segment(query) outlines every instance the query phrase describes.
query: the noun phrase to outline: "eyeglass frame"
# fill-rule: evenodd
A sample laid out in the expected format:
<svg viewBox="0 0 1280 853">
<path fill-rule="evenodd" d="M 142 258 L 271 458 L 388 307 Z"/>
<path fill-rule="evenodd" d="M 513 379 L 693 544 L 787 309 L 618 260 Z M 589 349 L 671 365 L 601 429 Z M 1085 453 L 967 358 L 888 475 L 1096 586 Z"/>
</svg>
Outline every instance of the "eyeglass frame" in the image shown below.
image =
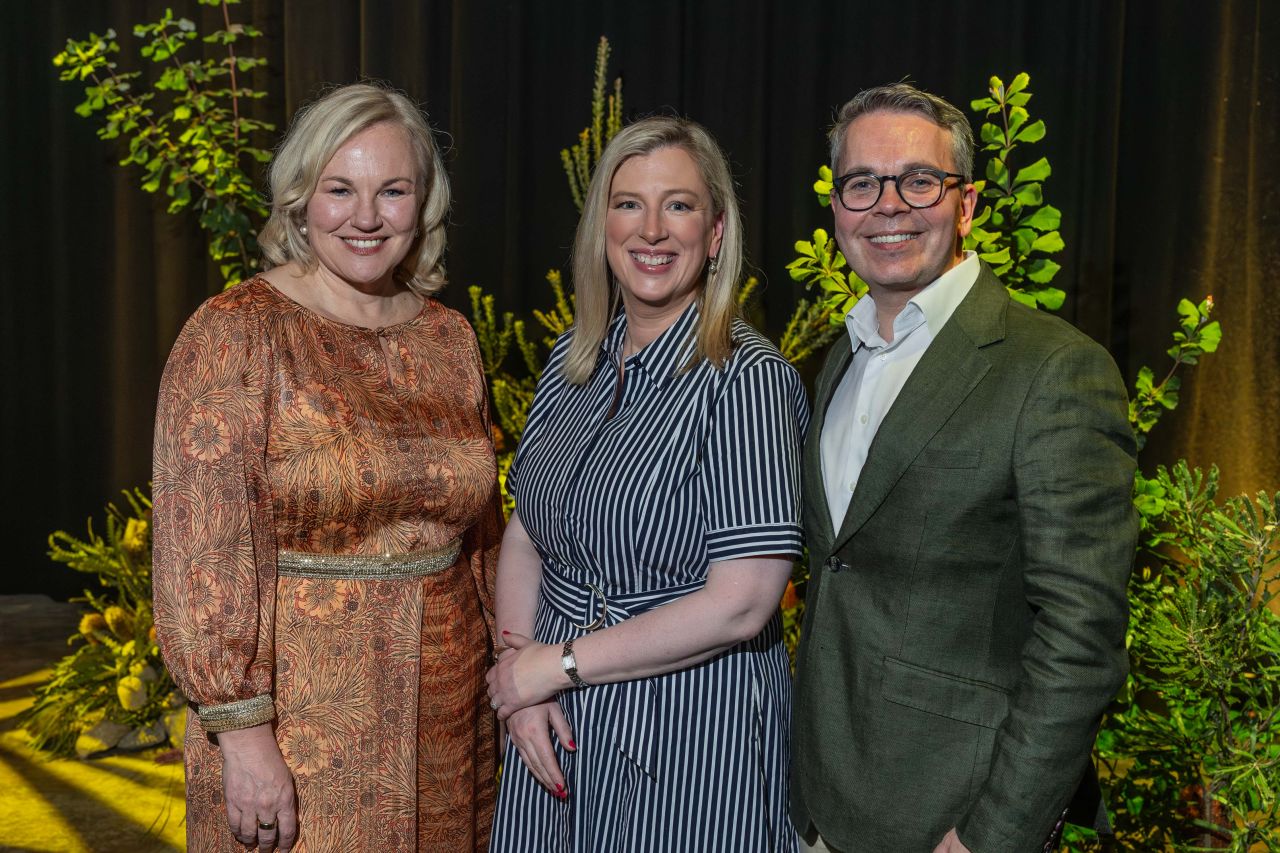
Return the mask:
<svg viewBox="0 0 1280 853">
<path fill-rule="evenodd" d="M 865 170 L 848 173 L 832 180 L 832 194 L 847 211 L 852 213 L 865 212 L 874 208 L 882 198 L 886 182 L 893 181 L 895 190 L 903 202 L 913 209 L 928 209 L 940 203 L 949 188 L 946 182 L 946 178 L 956 178 L 961 182 L 955 186 L 962 186 L 968 181 L 965 175 L 930 168 L 916 168 L 894 175 L 877 175 L 873 172 Z M 907 199 L 901 191 L 900 178 L 919 173 L 928 173 L 941 180 L 941 187 L 937 199 L 927 205 L 918 205 Z M 876 197 L 868 206 L 855 209 L 850 207 L 843 199 L 843 187 L 851 178 L 868 176 L 876 179 L 879 185 L 879 190 Z"/>
</svg>

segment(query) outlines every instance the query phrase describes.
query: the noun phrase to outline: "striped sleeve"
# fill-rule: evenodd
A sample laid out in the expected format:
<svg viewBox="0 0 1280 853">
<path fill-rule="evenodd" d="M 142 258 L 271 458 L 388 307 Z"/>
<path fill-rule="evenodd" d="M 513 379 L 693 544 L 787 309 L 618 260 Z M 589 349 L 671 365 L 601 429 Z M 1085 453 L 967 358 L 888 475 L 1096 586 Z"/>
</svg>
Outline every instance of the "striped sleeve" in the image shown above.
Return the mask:
<svg viewBox="0 0 1280 853">
<path fill-rule="evenodd" d="M 803 550 L 800 517 L 800 447 L 808 409 L 801 381 L 792 366 L 778 357 L 753 363 L 729 378 L 729 386 L 716 404 L 702 466 L 702 507 L 707 529 L 706 543 L 710 562 L 766 555 L 800 556 Z"/>
</svg>

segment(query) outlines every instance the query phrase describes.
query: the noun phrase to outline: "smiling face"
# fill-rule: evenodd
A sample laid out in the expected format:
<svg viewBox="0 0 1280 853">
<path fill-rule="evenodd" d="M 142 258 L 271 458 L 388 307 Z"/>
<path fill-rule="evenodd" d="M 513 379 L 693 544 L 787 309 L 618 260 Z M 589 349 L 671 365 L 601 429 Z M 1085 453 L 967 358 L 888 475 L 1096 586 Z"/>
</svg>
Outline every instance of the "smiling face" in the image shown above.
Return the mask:
<svg viewBox="0 0 1280 853">
<path fill-rule="evenodd" d="M 629 315 L 674 320 L 698 294 L 707 259 L 719 253 L 724 218 L 714 212 L 711 195 L 691 155 L 681 147 L 663 147 L 645 155 L 631 156 L 617 169 L 611 182 L 606 219 L 606 257 Z"/>
<path fill-rule="evenodd" d="M 977 195 L 971 183 L 955 187 L 955 179 L 949 179 L 942 199 L 935 206 L 918 210 L 907 205 L 896 190 L 896 182 L 886 182 L 878 203 L 867 211 L 849 212 L 833 197 L 832 202 L 837 243 L 853 270 L 869 284 L 873 297 L 885 291 L 918 292 L 963 259 L 962 240 L 970 231 Z M 950 131 L 915 113 L 876 111 L 857 117 L 848 128 L 840 162 L 841 174 L 864 171 L 879 175 L 897 175 L 917 167 L 955 172 Z"/>
<path fill-rule="evenodd" d="M 419 171 L 406 132 L 391 123 L 379 123 L 351 137 L 327 163 L 306 209 L 307 236 L 322 275 L 333 276 L 366 292 L 393 292 L 393 271 L 406 256 L 414 240 L 422 200 Z"/>
</svg>

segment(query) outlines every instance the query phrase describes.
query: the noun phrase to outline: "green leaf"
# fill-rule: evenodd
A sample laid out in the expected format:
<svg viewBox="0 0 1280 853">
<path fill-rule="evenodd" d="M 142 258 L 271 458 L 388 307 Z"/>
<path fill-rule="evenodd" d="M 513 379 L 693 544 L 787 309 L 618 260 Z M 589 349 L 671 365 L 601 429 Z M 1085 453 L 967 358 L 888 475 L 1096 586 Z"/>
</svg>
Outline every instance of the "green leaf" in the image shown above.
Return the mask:
<svg viewBox="0 0 1280 853">
<path fill-rule="evenodd" d="M 1055 311 L 1061 308 L 1065 300 L 1065 292 L 1061 289 L 1050 287 L 1046 287 L 1032 291 L 1036 301 L 1049 310 Z"/>
<path fill-rule="evenodd" d="M 1023 107 L 1013 107 L 1009 112 L 1009 134 L 1014 135 L 1029 119 L 1029 114 Z"/>
<path fill-rule="evenodd" d="M 1007 246 L 995 252 L 980 254 L 979 258 L 994 267 L 1010 262 L 1010 250 Z"/>
<path fill-rule="evenodd" d="M 977 111 L 989 110 L 998 106 L 990 97 L 972 100 L 970 103 L 971 109 L 976 112 Z"/>
<path fill-rule="evenodd" d="M 1019 224 L 1040 231 L 1051 231 L 1060 227 L 1061 219 L 1061 212 L 1056 208 L 1050 205 L 1045 205 L 1036 209 L 1030 214 L 1024 217 Z"/>
<path fill-rule="evenodd" d="M 1046 129 L 1043 120 L 1038 120 L 1023 128 L 1015 137 L 1015 141 L 1027 143 L 1032 143 L 1040 140 L 1046 135 Z"/>
<path fill-rule="evenodd" d="M 1039 258 L 1031 262 L 1028 266 L 1027 278 L 1031 281 L 1042 284 L 1047 283 L 1052 280 L 1057 273 L 1062 268 L 1059 264 L 1051 260 L 1043 258 Z"/>
<path fill-rule="evenodd" d="M 1015 178 L 1015 184 L 1019 184 L 1027 182 L 1043 181 L 1049 177 L 1051 173 L 1051 167 L 1047 159 L 1043 157 L 1034 163 L 1017 171 Z"/>
<path fill-rule="evenodd" d="M 1213 321 L 1205 325 L 1200 331 L 1198 337 L 1199 346 L 1207 353 L 1211 353 L 1216 351 L 1221 340 L 1222 334 L 1221 326 L 1218 321 Z"/>
<path fill-rule="evenodd" d="M 1003 185 L 1008 176 L 1008 171 L 1002 160 L 998 157 L 992 157 L 987 163 L 985 174 L 986 178 L 992 182 Z"/>
<path fill-rule="evenodd" d="M 1011 288 L 1006 287 L 1007 291 L 1014 301 L 1031 308 L 1037 308 L 1037 303 L 1035 297 L 1027 293 Z"/>
<path fill-rule="evenodd" d="M 1179 301 L 1176 310 L 1182 320 L 1183 327 L 1194 327 L 1199 321 L 1200 313 L 1196 305 L 1188 299 L 1184 298 Z"/>
<path fill-rule="evenodd" d="M 1006 90 L 1008 95 L 1014 95 L 1026 88 L 1029 82 L 1029 74 L 1025 72 L 1021 72 L 1014 77 Z"/>
<path fill-rule="evenodd" d="M 1031 98 L 1031 94 L 1025 91 L 1015 94 L 1007 99 L 1007 103 L 1011 106 L 1024 106 Z"/>
<path fill-rule="evenodd" d="M 1065 244 L 1061 237 L 1057 231 L 1052 231 L 1041 235 L 1035 239 L 1031 246 L 1032 250 L 1050 253 L 1055 253 L 1061 251 L 1065 248 Z"/>
<path fill-rule="evenodd" d="M 1016 201 L 1025 206 L 1037 206 L 1043 203 L 1042 189 L 1040 183 L 1031 183 L 1022 186 L 1015 190 L 1013 197 Z"/>
</svg>

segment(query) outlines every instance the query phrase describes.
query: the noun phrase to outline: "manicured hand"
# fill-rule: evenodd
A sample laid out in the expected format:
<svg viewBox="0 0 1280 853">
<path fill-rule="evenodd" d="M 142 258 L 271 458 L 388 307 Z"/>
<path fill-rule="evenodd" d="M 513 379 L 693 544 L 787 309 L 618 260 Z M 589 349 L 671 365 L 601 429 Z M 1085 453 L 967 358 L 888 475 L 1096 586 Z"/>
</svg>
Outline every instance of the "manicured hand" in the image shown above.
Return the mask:
<svg viewBox="0 0 1280 853">
<path fill-rule="evenodd" d="M 557 701 L 552 700 L 514 711 L 507 720 L 508 734 L 529 771 L 552 795 L 567 800 L 568 793 L 563 775 L 550 739 L 550 732 L 554 731 L 561 745 L 568 750 L 576 750 L 571 728 Z"/>
<path fill-rule="evenodd" d="M 952 828 L 935 848 L 933 853 L 971 853 L 971 851 L 959 840 L 956 829 Z"/>
<path fill-rule="evenodd" d="M 298 832 L 294 780 L 284 760 L 270 722 L 249 728 L 219 733 L 216 738 L 223 755 L 223 779 L 228 821 L 232 834 L 244 845 L 257 845 L 261 853 L 277 848 L 284 853 L 294 847 Z M 273 825 L 270 829 L 261 829 L 261 823 Z"/>
<path fill-rule="evenodd" d="M 563 672 L 558 648 L 532 640 L 520 634 L 504 632 L 502 638 L 508 649 L 500 654 L 496 663 L 486 675 L 490 702 L 500 721 L 505 721 L 516 711 L 544 702 L 569 685 L 568 677 Z"/>
</svg>

